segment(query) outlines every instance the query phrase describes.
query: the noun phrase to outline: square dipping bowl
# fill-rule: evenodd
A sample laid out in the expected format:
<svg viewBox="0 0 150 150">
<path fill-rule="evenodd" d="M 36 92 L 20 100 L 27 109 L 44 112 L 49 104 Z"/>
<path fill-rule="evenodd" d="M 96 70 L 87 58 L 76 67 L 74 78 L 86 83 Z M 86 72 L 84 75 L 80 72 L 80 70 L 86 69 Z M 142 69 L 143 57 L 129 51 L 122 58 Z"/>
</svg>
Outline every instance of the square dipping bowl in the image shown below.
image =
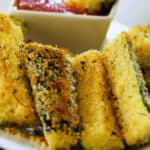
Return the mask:
<svg viewBox="0 0 150 150">
<path fill-rule="evenodd" d="M 113 5 L 108 15 L 104 16 L 84 15 L 59 13 L 47 12 L 28 10 L 21 10 L 17 8 L 14 4 L 16 0 L 12 0 L 12 3 L 10 9 L 10 14 L 24 22 L 27 26 L 27 28 L 25 34 L 25 40 L 37 41 L 38 42 L 45 44 L 51 44 L 51 45 L 69 49 L 70 50 L 76 53 L 79 53 L 85 51 L 89 49 L 99 49 L 103 43 L 104 40 L 109 26 L 112 20 L 116 10 L 117 4 L 117 2 Z"/>
</svg>

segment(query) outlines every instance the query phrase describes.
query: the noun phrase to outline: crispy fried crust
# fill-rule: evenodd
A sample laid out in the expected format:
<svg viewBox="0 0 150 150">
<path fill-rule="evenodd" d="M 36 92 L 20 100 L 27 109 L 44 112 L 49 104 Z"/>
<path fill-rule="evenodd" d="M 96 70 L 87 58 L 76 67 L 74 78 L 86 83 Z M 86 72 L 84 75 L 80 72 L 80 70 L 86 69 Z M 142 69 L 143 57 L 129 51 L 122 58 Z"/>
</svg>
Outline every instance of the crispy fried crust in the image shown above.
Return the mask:
<svg viewBox="0 0 150 150">
<path fill-rule="evenodd" d="M 82 121 L 83 129 L 81 139 L 83 145 L 85 149 L 90 150 L 94 149 L 97 150 L 114 150 L 121 149 L 123 148 L 123 144 L 119 135 L 115 119 L 112 112 L 110 100 L 108 97 L 108 93 L 105 80 L 105 75 L 106 77 L 105 70 L 103 64 L 103 57 L 101 53 L 95 50 L 91 50 L 87 52 L 86 52 L 75 57 L 73 64 L 77 81 L 77 90 L 79 102 L 80 113 Z"/>
<path fill-rule="evenodd" d="M 31 95 L 30 90 L 28 86 L 27 80 L 25 77 L 25 73 L 23 68 L 18 57 L 18 54 L 22 46 L 23 38 L 22 32 L 20 27 L 15 25 L 9 17 L 3 14 L 0 14 L 0 73 L 0 125 L 3 124 L 17 124 L 22 125 L 33 126 L 39 124 L 39 120 L 36 114 L 34 107 L 34 102 Z"/>
<path fill-rule="evenodd" d="M 131 40 L 137 56 L 139 64 L 142 69 L 144 76 L 145 79 L 147 83 L 147 87 L 148 87 L 150 93 L 150 23 L 144 26 L 136 26 L 130 29 L 128 33 Z"/>
<path fill-rule="evenodd" d="M 33 93 L 36 103 L 36 107 L 44 127 L 45 136 L 51 148 L 69 148 L 69 146 L 77 144 L 77 139 L 79 128 L 79 123 L 80 121 L 78 113 L 78 107 L 76 99 L 76 94 L 74 86 L 75 81 L 73 77 L 73 71 L 71 65 L 64 56 L 63 52 L 59 49 L 46 45 L 45 46 L 40 44 L 34 43 L 30 43 L 25 45 L 25 49 L 23 53 L 24 55 L 24 62 L 26 67 L 26 71 L 32 87 Z"/>
<path fill-rule="evenodd" d="M 138 145 L 146 143 L 150 141 L 150 100 L 147 88 L 146 88 L 144 79 L 143 78 L 142 73 L 138 64 L 137 61 L 131 42 L 127 34 L 122 32 L 119 36 L 105 47 L 104 52 L 105 56 L 108 58 L 106 62 L 105 63 L 108 70 L 109 76 L 111 83 L 112 88 L 115 99 L 115 105 L 117 114 L 119 121 L 119 123 L 122 129 L 122 133 L 125 140 L 128 145 Z"/>
<path fill-rule="evenodd" d="M 136 26 L 131 28 L 128 33 L 132 42 L 133 46 L 135 50 L 136 56 L 137 54 L 138 61 L 143 69 L 144 68 L 150 69 L 150 23 L 144 26 Z"/>
</svg>

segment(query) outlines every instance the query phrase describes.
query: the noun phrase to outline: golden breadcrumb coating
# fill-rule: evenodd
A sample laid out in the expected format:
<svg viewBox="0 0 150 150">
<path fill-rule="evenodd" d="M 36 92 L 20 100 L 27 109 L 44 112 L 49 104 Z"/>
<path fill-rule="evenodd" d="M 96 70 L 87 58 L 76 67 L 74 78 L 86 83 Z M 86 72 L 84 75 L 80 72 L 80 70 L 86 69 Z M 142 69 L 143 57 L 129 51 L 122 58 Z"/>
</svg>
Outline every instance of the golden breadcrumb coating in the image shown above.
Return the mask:
<svg viewBox="0 0 150 150">
<path fill-rule="evenodd" d="M 119 123 L 122 129 L 122 133 L 125 140 L 128 145 L 138 145 L 150 142 L 150 99 L 147 88 L 146 88 L 144 79 L 143 78 L 142 73 L 138 64 L 137 65 L 137 60 L 130 40 L 127 34 L 128 33 L 121 33 L 118 37 L 106 46 L 104 50 L 104 53 L 107 58 L 107 60 L 105 63 L 108 70 L 110 80 L 115 100 L 115 104 L 118 120 L 119 118 Z"/>
<path fill-rule="evenodd" d="M 136 55 L 137 55 L 139 63 L 140 63 L 141 67 L 145 68 L 149 68 L 150 70 L 150 23 L 144 26 L 136 26 L 131 28 L 128 33 L 130 37 L 134 47 Z"/>
<path fill-rule="evenodd" d="M 70 63 L 65 57 L 62 50 L 51 46 L 34 43 L 30 43 L 25 45 L 24 56 L 24 60 L 28 77 L 30 81 L 32 87 L 33 93 L 36 103 L 36 107 L 42 122 L 44 129 L 45 137 L 48 143 L 51 148 L 63 148 L 68 149 L 71 145 L 76 145 L 78 141 L 79 131 L 80 118 L 78 112 L 78 106 L 77 102 L 75 89 L 74 84 L 75 84 L 75 80 L 73 76 L 73 72 L 72 67 Z"/>
<path fill-rule="evenodd" d="M 110 100 L 108 97 L 107 88 L 105 80 L 105 70 L 103 64 L 103 58 L 101 53 L 95 50 L 90 50 L 75 57 L 73 62 L 73 66 L 74 68 L 77 81 L 77 90 L 79 102 L 80 113 L 82 121 L 83 129 L 81 139 L 81 141 L 85 149 L 90 150 L 114 150 L 121 149 L 123 148 L 123 144 L 119 135 L 116 123 L 112 111 Z"/>
<path fill-rule="evenodd" d="M 135 50 L 136 56 L 137 54 L 138 61 L 140 64 L 140 68 L 141 66 L 144 76 L 144 77 L 147 83 L 147 86 L 149 89 L 150 92 L 150 23 L 144 26 L 136 26 L 131 28 L 128 33 L 131 40 L 134 48 Z"/>
<path fill-rule="evenodd" d="M 29 87 L 28 86 L 27 79 L 25 78 L 25 74 L 24 69 L 19 60 L 18 55 L 23 43 L 23 37 L 22 32 L 20 27 L 15 25 L 8 15 L 0 14 L 0 73 L 0 124 L 12 124 L 26 125 L 31 126 L 39 124 L 39 120 L 35 112 L 34 105 L 34 101 L 32 98 Z"/>
</svg>

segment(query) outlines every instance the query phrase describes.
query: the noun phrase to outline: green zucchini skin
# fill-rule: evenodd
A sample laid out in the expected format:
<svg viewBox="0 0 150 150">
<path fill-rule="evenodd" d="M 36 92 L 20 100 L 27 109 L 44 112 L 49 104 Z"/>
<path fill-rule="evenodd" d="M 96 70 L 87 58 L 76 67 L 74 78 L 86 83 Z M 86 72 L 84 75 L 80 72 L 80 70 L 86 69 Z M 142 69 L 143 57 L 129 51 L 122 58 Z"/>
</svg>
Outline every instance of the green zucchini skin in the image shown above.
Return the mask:
<svg viewBox="0 0 150 150">
<path fill-rule="evenodd" d="M 108 72 L 109 79 L 111 84 L 112 91 L 115 98 L 114 102 L 114 106 L 116 109 L 116 113 L 123 137 L 125 141 L 128 145 L 139 145 L 150 142 L 150 131 L 149 133 L 150 125 L 150 99 L 149 95 L 148 90 L 146 86 L 142 72 L 138 63 L 137 62 L 137 56 L 136 56 L 134 48 L 130 39 L 130 38 L 127 33 L 123 32 L 119 35 L 119 36 L 105 47 L 104 52 L 104 53 L 107 58 L 106 65 Z"/>
<path fill-rule="evenodd" d="M 133 46 L 130 38 L 127 33 L 127 40 L 129 47 L 128 46 L 129 50 L 130 58 L 132 61 L 133 66 L 135 70 L 137 79 L 138 81 L 139 88 L 139 92 L 142 98 L 143 102 L 143 103 L 147 109 L 147 110 L 150 114 L 150 99 L 148 90 L 146 86 L 146 83 L 143 76 L 142 71 L 139 64 L 136 62 L 138 62 L 137 57 L 135 54 L 134 49 L 133 51 Z"/>
<path fill-rule="evenodd" d="M 56 132 L 61 132 L 61 134 L 66 135 L 71 138 L 73 142 L 69 142 L 70 140 L 63 142 L 65 143 L 69 143 L 72 145 L 77 144 L 79 135 L 80 125 L 80 118 L 78 112 L 78 104 L 76 96 L 77 96 L 75 89 L 75 79 L 73 76 L 73 70 L 71 64 L 64 55 L 61 50 L 50 46 L 46 46 L 39 44 L 34 43 L 30 43 L 25 46 L 25 50 L 23 52 L 24 58 L 24 62 L 26 69 L 27 75 L 31 83 L 32 91 L 36 104 L 36 108 L 43 125 L 45 135 L 50 135 L 56 133 L 55 138 L 59 133 Z"/>
</svg>

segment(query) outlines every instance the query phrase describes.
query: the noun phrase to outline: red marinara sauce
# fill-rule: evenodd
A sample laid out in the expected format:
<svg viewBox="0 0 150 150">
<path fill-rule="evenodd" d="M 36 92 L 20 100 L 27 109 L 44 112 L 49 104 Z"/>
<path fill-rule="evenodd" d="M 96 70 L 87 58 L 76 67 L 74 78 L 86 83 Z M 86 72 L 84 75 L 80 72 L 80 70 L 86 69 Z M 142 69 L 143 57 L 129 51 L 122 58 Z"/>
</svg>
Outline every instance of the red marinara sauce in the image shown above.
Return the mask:
<svg viewBox="0 0 150 150">
<path fill-rule="evenodd" d="M 15 5 L 18 9 L 25 10 L 30 10 L 39 11 L 50 12 L 67 13 L 83 14 L 87 11 L 83 8 L 78 8 L 75 6 L 69 6 L 65 4 L 65 0 L 16 0 Z"/>
</svg>

